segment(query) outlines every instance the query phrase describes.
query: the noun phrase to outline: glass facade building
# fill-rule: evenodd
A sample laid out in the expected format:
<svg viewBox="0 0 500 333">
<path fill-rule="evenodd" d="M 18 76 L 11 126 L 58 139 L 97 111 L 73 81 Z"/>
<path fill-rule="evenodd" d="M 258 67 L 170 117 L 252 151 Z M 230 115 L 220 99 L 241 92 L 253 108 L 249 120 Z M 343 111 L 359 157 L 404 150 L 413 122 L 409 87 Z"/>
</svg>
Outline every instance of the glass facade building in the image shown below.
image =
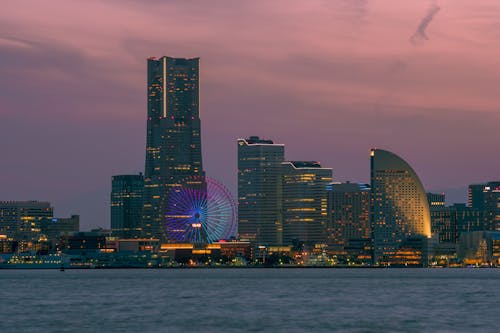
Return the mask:
<svg viewBox="0 0 500 333">
<path fill-rule="evenodd" d="M 144 180 L 144 197 L 142 226 L 143 236 L 164 239 L 162 229 L 165 213 L 168 209 L 168 196 L 171 190 L 184 184 L 190 176 L 205 176 L 202 165 L 201 130 L 199 108 L 199 58 L 186 59 L 180 58 L 163 57 L 161 58 L 149 58 L 147 62 L 147 87 L 148 101 L 146 157 Z"/>
<path fill-rule="evenodd" d="M 379 149 L 372 149 L 370 153 L 371 159 L 371 221 L 373 233 L 374 251 L 374 263 L 390 261 L 394 255 L 398 255 L 398 250 L 407 244 L 417 244 L 413 239 L 424 239 L 421 243 L 425 244 L 425 238 L 431 238 L 431 225 L 429 204 L 422 184 L 417 175 L 407 162 L 391 152 Z M 424 257 L 425 249 L 421 249 L 422 257 Z"/>
<path fill-rule="evenodd" d="M 249 139 L 237 139 L 238 147 L 238 233 L 240 238 L 250 240 L 257 245 L 274 245 L 282 243 L 282 227 L 279 220 L 279 208 L 281 197 L 281 164 L 284 160 L 284 144 L 276 144 L 271 140 L 263 140 L 256 136 L 251 136 Z"/>
<path fill-rule="evenodd" d="M 469 197 L 469 206 L 480 211 L 483 216 L 484 230 L 495 231 L 500 231 L 500 182 L 496 181 L 482 184 L 475 184 L 469 185 L 468 193 Z"/>
<path fill-rule="evenodd" d="M 466 232 L 470 232 L 484 230 L 484 224 L 482 214 L 479 210 L 469 207 L 464 204 L 456 204 L 446 207 L 441 207 L 431 208 L 431 215 L 432 235 L 437 234 L 440 243 L 450 243 L 457 244 L 461 234 Z"/>
<path fill-rule="evenodd" d="M 137 238 L 141 236 L 142 232 L 141 224 L 142 218 L 144 183 L 144 178 L 142 174 L 137 175 L 118 175 L 112 177 L 111 208 L 111 230 L 112 236 L 122 238 Z"/>
<path fill-rule="evenodd" d="M 283 245 L 290 245 L 299 241 L 312 248 L 316 244 L 327 244 L 327 224 L 328 220 L 327 207 L 327 185 L 332 182 L 332 168 L 322 168 L 318 162 L 306 161 L 288 161 L 281 164 L 281 180 L 282 184 L 281 188 L 282 196 L 280 211 L 280 219 L 283 232 Z"/>
</svg>

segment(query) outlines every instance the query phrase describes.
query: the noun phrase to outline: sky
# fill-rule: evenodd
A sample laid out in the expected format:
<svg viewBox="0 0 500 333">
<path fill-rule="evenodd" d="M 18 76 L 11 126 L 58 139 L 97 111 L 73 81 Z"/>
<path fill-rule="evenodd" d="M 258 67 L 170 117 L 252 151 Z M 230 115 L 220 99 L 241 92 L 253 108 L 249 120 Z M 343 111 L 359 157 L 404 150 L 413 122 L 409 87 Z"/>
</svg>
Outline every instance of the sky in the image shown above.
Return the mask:
<svg viewBox="0 0 500 333">
<path fill-rule="evenodd" d="M 276 0 L 236 1 L 228 0 L 200 1 L 80 0 L 2 0 L 0 18 L 0 200 L 39 200 L 52 202 L 57 217 L 81 214 L 81 228 L 109 227 L 109 200 L 112 175 L 142 172 L 144 168 L 146 112 L 146 59 L 151 56 L 200 57 L 200 78 L 203 159 L 207 175 L 221 181 L 236 195 L 236 138 L 258 135 L 286 145 L 286 158 L 290 160 L 315 160 L 332 169 L 335 181 L 369 182 L 369 151 L 371 147 L 387 149 L 401 156 L 412 165 L 428 191 L 445 192 L 450 202 L 465 202 L 467 184 L 500 179 L 500 2 L 493 0 L 472 1 L 468 0 Z"/>
</svg>

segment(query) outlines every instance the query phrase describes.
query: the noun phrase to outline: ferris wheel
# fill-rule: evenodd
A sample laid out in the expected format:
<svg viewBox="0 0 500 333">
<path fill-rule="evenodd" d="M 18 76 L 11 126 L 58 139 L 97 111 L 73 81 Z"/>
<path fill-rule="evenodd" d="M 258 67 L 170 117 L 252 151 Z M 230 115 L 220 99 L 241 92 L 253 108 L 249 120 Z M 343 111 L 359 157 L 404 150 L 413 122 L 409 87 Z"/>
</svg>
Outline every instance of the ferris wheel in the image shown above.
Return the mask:
<svg viewBox="0 0 500 333">
<path fill-rule="evenodd" d="M 227 239 L 236 235 L 236 205 L 231 193 L 224 185 L 212 178 L 200 176 L 192 176 L 183 181 L 185 185 L 173 188 L 169 193 L 163 230 L 167 239 L 176 242 L 201 243 L 211 243 L 223 239 Z M 191 186 L 188 184 L 196 184 L 196 186 Z"/>
</svg>

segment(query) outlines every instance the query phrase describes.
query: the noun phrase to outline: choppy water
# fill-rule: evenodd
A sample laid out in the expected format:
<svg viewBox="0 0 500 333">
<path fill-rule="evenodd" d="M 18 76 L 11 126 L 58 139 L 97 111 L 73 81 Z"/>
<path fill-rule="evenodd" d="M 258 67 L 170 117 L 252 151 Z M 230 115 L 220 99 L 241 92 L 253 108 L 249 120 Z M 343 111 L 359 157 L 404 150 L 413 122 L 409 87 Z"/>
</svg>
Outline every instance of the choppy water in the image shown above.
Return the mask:
<svg viewBox="0 0 500 333">
<path fill-rule="evenodd" d="M 67 270 L 63 272 L 56 270 L 0 270 L 0 332 L 318 332 L 500 332 L 500 269 L 250 269 L 178 269 L 174 270 Z"/>
</svg>

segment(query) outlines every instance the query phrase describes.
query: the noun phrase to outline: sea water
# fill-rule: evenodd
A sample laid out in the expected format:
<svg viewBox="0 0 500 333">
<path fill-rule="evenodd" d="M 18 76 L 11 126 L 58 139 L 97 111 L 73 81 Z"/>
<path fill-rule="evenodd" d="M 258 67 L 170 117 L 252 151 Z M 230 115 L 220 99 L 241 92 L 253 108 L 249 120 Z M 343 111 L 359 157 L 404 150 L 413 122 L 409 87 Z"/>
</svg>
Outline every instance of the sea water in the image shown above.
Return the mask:
<svg viewBox="0 0 500 333">
<path fill-rule="evenodd" d="M 0 271 L 0 332 L 500 332 L 500 269 L 165 269 L 65 270 L 4 270 Z"/>
</svg>

